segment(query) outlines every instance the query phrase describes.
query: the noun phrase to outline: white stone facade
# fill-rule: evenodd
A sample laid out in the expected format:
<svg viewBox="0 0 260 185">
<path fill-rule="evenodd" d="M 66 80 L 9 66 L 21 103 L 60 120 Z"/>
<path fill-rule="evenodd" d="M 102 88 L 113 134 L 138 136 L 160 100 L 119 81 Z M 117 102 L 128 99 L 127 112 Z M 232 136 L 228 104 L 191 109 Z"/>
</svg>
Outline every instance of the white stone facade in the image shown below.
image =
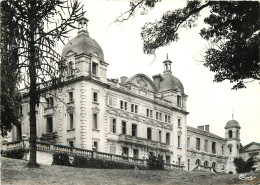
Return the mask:
<svg viewBox="0 0 260 185">
<path fill-rule="evenodd" d="M 187 115 L 186 106 L 187 96 L 184 92 L 184 88 L 180 80 L 172 75 L 171 68 L 171 62 L 168 58 L 163 62 L 164 68 L 163 74 L 153 75 L 153 80 L 144 74 L 137 74 L 131 77 L 121 77 L 120 81 L 113 79 L 108 79 L 106 75 L 108 64 L 104 60 L 104 55 L 102 50 L 96 41 L 90 38 L 87 29 L 83 27 L 79 30 L 78 36 L 72 39 L 64 47 L 62 54 L 66 59 L 66 63 L 70 68 L 66 75 L 62 86 L 57 89 L 43 89 L 39 107 L 37 114 L 37 134 L 39 141 L 75 147 L 120 155 L 125 155 L 142 159 L 147 158 L 150 152 L 163 155 L 167 163 L 180 165 L 184 165 L 186 170 L 192 171 L 196 166 L 196 161 L 199 160 L 201 165 L 212 166 L 218 171 L 235 172 L 234 166 L 232 160 L 238 154 L 237 147 L 240 143 L 239 136 L 229 138 L 228 131 L 231 129 L 235 134 L 239 133 L 240 127 L 236 126 L 226 128 L 226 138 L 222 138 L 211 133 L 206 129 L 187 127 Z M 29 135 L 29 98 L 27 93 L 24 93 L 22 112 L 23 112 L 21 133 Z M 232 144 L 234 149 L 231 153 L 227 151 Z M 20 139 L 13 134 L 12 140 Z M 83 18 L 80 20 L 87 24 L 87 19 Z M 197 146 L 198 138 L 200 141 L 200 147 Z M 213 143 L 215 143 L 214 151 L 212 151 Z M 14 132 L 18 133 L 15 128 Z M 205 146 L 207 140 L 207 148 Z"/>
</svg>

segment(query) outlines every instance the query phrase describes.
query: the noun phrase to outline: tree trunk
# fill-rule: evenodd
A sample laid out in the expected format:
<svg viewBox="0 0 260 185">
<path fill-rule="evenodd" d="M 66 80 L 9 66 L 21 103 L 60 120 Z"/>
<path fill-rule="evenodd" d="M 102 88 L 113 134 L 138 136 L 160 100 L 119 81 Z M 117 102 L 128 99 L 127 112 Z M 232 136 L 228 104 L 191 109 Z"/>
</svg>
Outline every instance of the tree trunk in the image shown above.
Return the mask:
<svg viewBox="0 0 260 185">
<path fill-rule="evenodd" d="M 38 165 L 36 159 L 37 159 L 36 152 L 36 141 L 37 137 L 36 120 L 36 109 L 35 111 L 36 106 L 36 102 L 38 97 L 37 93 L 36 80 L 36 61 L 37 59 L 35 47 L 34 34 L 35 27 L 31 23 L 30 28 L 30 32 L 29 51 L 29 66 L 30 86 L 29 92 L 30 100 L 30 147 L 30 157 L 28 165 L 32 167 L 37 167 Z"/>
</svg>

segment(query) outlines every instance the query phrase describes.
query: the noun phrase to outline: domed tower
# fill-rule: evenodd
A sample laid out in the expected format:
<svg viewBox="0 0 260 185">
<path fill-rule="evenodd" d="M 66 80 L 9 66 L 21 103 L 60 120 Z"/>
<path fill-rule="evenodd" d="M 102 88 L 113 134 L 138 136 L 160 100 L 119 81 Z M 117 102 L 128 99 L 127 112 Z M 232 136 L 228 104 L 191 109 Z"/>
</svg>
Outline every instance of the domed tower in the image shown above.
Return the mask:
<svg viewBox="0 0 260 185">
<path fill-rule="evenodd" d="M 89 36 L 88 27 L 88 18 L 82 17 L 77 20 L 78 24 L 78 32 L 77 36 L 68 41 L 63 48 L 62 55 L 65 59 L 66 65 L 68 68 L 66 72 L 67 77 L 89 76 L 92 78 L 106 83 L 107 81 L 106 74 L 108 63 L 105 63 L 103 50 L 97 42 Z"/>
<path fill-rule="evenodd" d="M 186 110 L 186 105 L 187 95 L 185 95 L 184 90 L 184 88 L 182 82 L 176 77 L 172 74 L 172 71 L 171 67 L 172 61 L 168 59 L 168 53 L 166 59 L 166 60 L 163 61 L 164 69 L 163 74 L 154 75 L 153 78 L 153 79 L 158 91 L 157 92 L 158 95 L 171 102 L 176 107 L 181 109 Z"/>
<path fill-rule="evenodd" d="M 241 128 L 238 122 L 237 121 L 232 119 L 233 120 L 228 121 L 225 127 L 225 137 L 227 141 L 226 146 L 227 154 L 228 158 L 227 165 L 226 170 L 227 168 L 227 173 L 236 173 L 236 168 L 233 162 L 234 160 L 234 158 L 238 157 L 239 153 L 240 141 L 240 130 Z"/>
</svg>

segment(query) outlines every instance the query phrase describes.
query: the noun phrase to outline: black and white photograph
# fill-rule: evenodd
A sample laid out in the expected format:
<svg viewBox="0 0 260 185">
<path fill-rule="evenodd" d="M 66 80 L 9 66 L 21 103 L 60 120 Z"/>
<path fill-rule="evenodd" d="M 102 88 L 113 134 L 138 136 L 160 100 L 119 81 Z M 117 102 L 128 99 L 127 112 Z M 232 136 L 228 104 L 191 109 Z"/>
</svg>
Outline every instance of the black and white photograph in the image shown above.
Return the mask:
<svg viewBox="0 0 260 185">
<path fill-rule="evenodd" d="M 86 184 L 99 185 L 157 185 L 165 184 L 169 185 L 236 184 L 260 184 L 260 49 L 259 45 L 260 33 L 260 1 L 233 1 L 135 0 L 1 0 L 0 19 L 1 113 L 1 167 L 0 184 L 31 185 L 37 184 L 70 185 Z"/>
</svg>

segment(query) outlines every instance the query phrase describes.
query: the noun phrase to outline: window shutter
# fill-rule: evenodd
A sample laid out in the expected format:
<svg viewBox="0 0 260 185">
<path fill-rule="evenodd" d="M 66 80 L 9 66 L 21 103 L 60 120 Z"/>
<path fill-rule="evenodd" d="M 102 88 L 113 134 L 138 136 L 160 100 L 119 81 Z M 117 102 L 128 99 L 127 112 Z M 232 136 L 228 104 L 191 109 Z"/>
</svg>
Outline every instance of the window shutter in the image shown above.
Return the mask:
<svg viewBox="0 0 260 185">
<path fill-rule="evenodd" d="M 113 120 L 114 119 L 110 118 L 110 132 L 113 132 Z"/>
</svg>

